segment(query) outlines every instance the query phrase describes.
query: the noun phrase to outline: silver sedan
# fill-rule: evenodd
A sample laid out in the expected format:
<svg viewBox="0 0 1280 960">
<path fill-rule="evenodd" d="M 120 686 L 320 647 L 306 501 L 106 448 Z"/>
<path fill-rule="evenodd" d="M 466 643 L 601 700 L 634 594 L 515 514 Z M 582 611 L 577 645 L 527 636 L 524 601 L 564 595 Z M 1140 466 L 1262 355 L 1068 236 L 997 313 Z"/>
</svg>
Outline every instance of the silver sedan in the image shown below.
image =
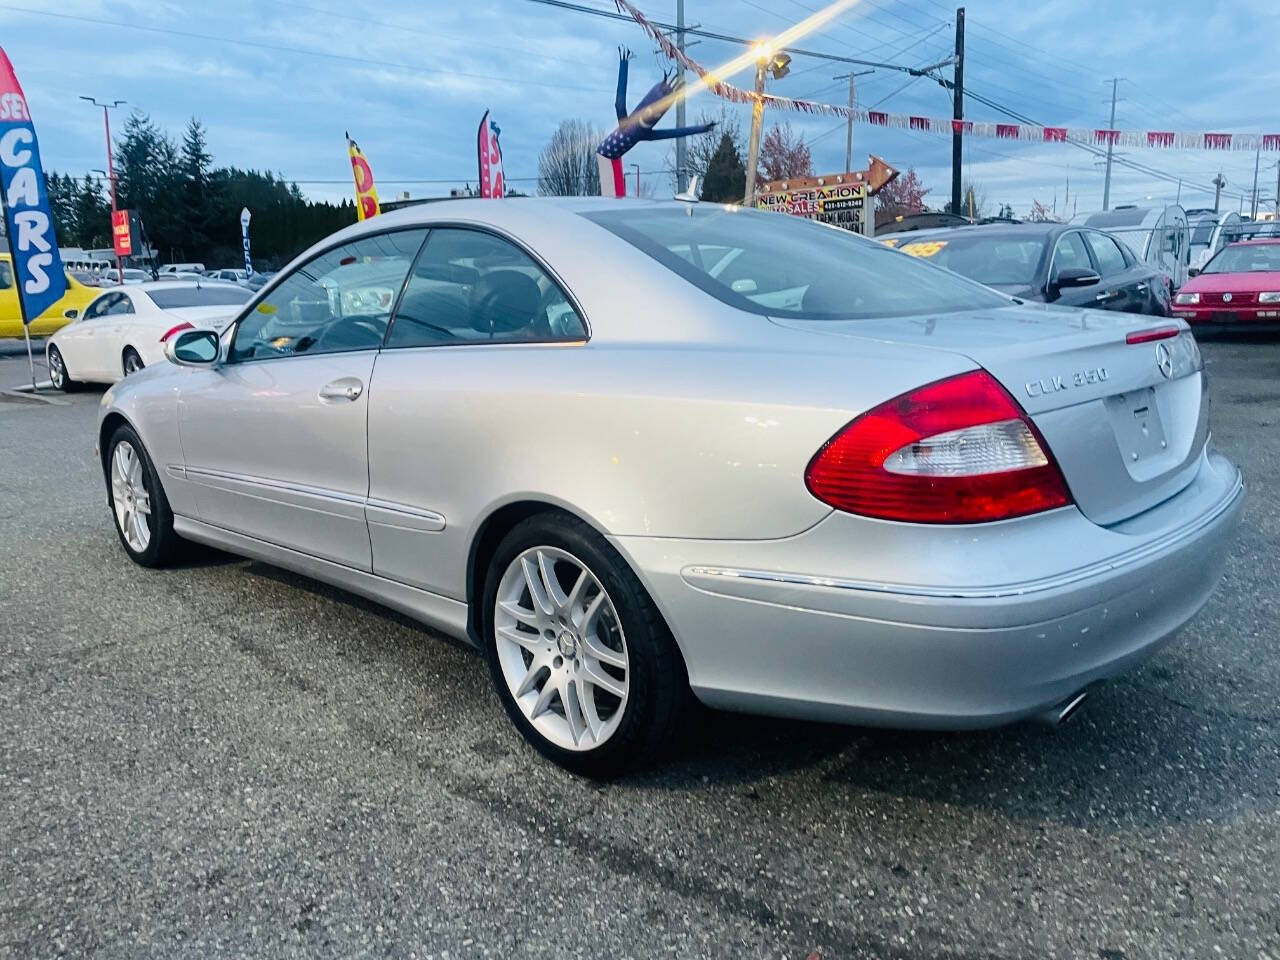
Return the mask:
<svg viewBox="0 0 1280 960">
<path fill-rule="evenodd" d="M 1183 322 L 1025 304 L 861 237 L 782 215 L 679 202 L 510 199 L 429 204 L 379 216 L 331 236 L 281 271 L 222 333 L 190 329 L 167 341 L 169 360 L 118 383 L 103 396 L 98 438 L 109 503 L 125 552 L 145 567 L 168 563 L 188 539 L 283 566 L 367 596 L 481 648 L 510 719 L 541 753 L 576 771 L 604 775 L 656 754 L 677 738 L 696 700 L 719 708 L 865 724 L 956 729 L 1068 714 L 1088 687 L 1150 655 L 1201 607 L 1219 579 L 1243 503 L 1241 474 L 1210 445 L 1205 380 L 1197 344 Z"/>
</svg>

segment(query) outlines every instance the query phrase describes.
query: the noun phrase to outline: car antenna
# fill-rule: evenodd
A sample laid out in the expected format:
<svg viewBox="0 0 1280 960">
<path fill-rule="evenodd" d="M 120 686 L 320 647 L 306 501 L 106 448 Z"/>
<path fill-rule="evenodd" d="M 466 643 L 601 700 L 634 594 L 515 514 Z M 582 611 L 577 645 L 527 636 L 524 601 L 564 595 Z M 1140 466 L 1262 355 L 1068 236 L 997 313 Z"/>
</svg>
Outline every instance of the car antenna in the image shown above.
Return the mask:
<svg viewBox="0 0 1280 960">
<path fill-rule="evenodd" d="M 688 203 L 698 203 L 699 199 L 697 191 L 699 176 L 694 174 L 690 180 L 689 184 L 685 191 L 673 195 L 673 199 Z"/>
</svg>

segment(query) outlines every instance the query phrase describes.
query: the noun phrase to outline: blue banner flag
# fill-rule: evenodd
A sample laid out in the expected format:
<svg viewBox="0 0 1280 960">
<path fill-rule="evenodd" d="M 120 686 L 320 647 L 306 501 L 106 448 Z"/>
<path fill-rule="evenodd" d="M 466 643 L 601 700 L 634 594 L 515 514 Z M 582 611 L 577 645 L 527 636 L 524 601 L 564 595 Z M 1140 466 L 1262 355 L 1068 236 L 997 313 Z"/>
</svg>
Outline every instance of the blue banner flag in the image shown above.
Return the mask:
<svg viewBox="0 0 1280 960">
<path fill-rule="evenodd" d="M 30 323 L 62 297 L 66 289 L 66 279 L 55 236 L 52 214 L 34 128 L 23 93 L 6 53 L 0 48 L 0 187 L 3 191 L 5 221 L 18 293 L 23 307 L 23 322 Z"/>
</svg>

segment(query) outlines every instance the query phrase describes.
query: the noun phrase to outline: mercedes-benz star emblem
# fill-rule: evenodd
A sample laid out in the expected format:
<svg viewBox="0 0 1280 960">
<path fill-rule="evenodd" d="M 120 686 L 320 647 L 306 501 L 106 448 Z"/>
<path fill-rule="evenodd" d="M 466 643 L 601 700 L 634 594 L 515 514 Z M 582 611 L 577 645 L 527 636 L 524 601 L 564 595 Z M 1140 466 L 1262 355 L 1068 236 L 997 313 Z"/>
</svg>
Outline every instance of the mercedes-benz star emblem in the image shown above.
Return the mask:
<svg viewBox="0 0 1280 960">
<path fill-rule="evenodd" d="M 1174 365 L 1172 354 L 1167 344 L 1162 342 L 1157 344 L 1155 351 L 1156 357 L 1156 364 L 1162 375 L 1167 379 L 1173 377 Z"/>
</svg>

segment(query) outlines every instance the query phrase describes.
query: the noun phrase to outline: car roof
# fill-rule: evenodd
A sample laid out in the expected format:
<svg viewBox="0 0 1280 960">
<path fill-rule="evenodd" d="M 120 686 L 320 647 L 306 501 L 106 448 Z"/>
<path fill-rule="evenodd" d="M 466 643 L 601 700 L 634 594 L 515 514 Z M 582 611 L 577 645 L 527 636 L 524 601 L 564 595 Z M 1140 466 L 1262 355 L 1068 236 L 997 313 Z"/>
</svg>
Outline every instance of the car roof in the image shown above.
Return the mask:
<svg viewBox="0 0 1280 960">
<path fill-rule="evenodd" d="M 1280 237 L 1271 236 L 1273 237 L 1260 237 L 1241 240 L 1230 243 L 1229 246 L 1246 245 L 1273 245 L 1280 244 Z"/>
</svg>

